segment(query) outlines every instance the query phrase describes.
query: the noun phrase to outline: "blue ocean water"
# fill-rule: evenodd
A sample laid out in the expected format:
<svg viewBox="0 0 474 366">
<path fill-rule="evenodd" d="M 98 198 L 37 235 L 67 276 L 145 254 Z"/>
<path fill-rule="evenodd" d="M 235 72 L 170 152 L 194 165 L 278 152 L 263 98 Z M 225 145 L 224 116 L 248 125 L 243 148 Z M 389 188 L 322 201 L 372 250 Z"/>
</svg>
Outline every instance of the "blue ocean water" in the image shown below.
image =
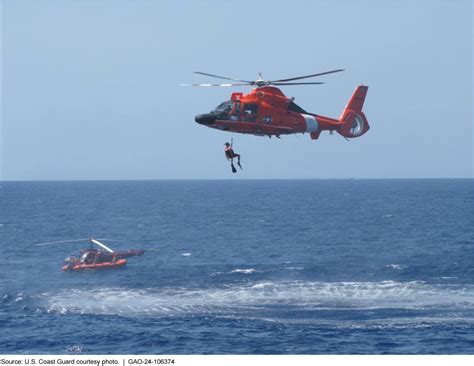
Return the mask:
<svg viewBox="0 0 474 366">
<path fill-rule="evenodd" d="M 1 182 L 0 237 L 0 354 L 7 354 L 348 354 L 474 354 L 474 180 L 336 180 L 264 181 L 134 181 L 110 182 Z M 34 243 L 81 238 L 90 236 L 122 239 L 126 242 L 106 242 L 116 250 L 146 249 L 145 256 L 132 258 L 124 269 L 68 273 L 60 271 L 63 258 L 89 244 L 73 243 L 38 247 Z"/>
</svg>

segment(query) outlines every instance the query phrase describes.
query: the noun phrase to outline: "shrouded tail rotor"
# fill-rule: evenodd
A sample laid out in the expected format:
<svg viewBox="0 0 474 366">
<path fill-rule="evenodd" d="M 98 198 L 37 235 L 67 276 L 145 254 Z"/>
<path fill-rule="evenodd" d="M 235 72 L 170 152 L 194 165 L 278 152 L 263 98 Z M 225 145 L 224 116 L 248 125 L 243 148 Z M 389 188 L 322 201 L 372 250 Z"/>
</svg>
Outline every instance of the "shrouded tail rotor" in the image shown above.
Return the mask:
<svg viewBox="0 0 474 366">
<path fill-rule="evenodd" d="M 338 132 L 343 136 L 349 138 L 353 138 L 361 136 L 369 130 L 370 126 L 366 117 L 362 110 L 365 99 L 367 93 L 368 87 L 362 85 L 357 87 L 350 99 L 339 119 L 343 124 L 338 128 Z"/>
</svg>

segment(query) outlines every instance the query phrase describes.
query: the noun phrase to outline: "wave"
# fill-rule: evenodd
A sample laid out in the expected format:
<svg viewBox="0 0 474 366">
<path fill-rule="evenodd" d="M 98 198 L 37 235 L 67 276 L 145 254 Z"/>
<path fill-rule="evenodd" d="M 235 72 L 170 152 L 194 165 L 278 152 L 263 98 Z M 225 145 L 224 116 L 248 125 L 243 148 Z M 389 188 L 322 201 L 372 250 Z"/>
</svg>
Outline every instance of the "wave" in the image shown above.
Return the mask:
<svg viewBox="0 0 474 366">
<path fill-rule="evenodd" d="M 84 351 L 84 347 L 80 345 L 72 345 L 68 347 L 64 350 L 68 353 L 71 353 L 76 354 L 83 353 Z"/>
<path fill-rule="evenodd" d="M 257 270 L 252 268 L 244 269 L 237 268 L 229 272 L 230 274 L 234 273 L 251 274 L 257 272 Z"/>
<path fill-rule="evenodd" d="M 401 270 L 406 268 L 406 266 L 399 264 L 389 264 L 384 267 L 387 268 L 388 268 L 396 270 Z"/>
<path fill-rule="evenodd" d="M 113 288 L 75 289 L 65 291 L 45 293 L 38 295 L 40 305 L 50 312 L 65 314 L 69 313 L 130 316 L 176 316 L 190 314 L 211 314 L 223 316 L 248 316 L 257 314 L 262 318 L 274 313 L 293 314 L 304 312 L 312 317 L 317 313 L 326 312 L 385 310 L 390 309 L 422 311 L 438 310 L 452 318 L 465 318 L 467 313 L 474 319 L 472 312 L 474 305 L 474 285 L 431 285 L 419 282 L 396 282 L 392 281 L 374 282 L 305 282 L 301 281 L 283 282 L 269 281 L 210 288 L 196 288 L 131 289 L 118 287 Z"/>
</svg>

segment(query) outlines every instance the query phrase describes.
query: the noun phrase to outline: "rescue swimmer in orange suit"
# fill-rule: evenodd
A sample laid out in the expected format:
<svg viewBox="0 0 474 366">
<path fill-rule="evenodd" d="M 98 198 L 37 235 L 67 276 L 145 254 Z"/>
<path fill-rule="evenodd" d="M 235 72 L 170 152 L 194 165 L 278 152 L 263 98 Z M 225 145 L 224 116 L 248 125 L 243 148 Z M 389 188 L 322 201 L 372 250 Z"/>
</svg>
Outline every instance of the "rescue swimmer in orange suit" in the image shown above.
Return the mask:
<svg viewBox="0 0 474 366">
<path fill-rule="evenodd" d="M 226 141 L 224 149 L 227 160 L 230 160 L 231 162 L 232 173 L 236 173 L 237 171 L 233 163 L 233 159 L 235 158 L 239 159 L 237 161 L 237 163 L 242 171 L 242 167 L 240 163 L 240 154 L 235 153 L 233 149 L 232 144 Z"/>
</svg>

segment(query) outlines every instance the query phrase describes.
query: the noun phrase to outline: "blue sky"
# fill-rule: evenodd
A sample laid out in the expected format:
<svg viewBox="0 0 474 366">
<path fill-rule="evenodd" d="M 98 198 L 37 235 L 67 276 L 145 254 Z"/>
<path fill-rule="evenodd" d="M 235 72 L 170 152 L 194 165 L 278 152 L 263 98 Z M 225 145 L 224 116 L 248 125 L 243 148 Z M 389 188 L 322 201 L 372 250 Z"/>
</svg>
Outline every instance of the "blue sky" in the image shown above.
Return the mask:
<svg viewBox="0 0 474 366">
<path fill-rule="evenodd" d="M 473 177 L 473 52 L 472 1 L 461 1 L 276 1 L 21 1 L 3 0 L 2 7 L 2 94 L 1 178 L 5 180 L 134 179 L 347 178 Z M 318 78 L 326 85 L 285 87 L 283 91 L 306 110 L 331 117 L 338 117 L 357 84 L 369 85 L 369 90 L 364 109 L 372 129 L 365 135 L 348 142 L 338 135 L 323 133 L 318 141 L 311 140 L 308 135 L 286 136 L 279 140 L 220 132 L 195 124 L 194 115 L 208 111 L 237 91 L 249 92 L 249 88 L 184 88 L 179 83 L 218 81 L 191 74 L 200 71 L 246 79 L 256 78 L 259 71 L 269 80 L 330 70 L 343 67 L 346 72 Z M 242 154 L 244 171 L 232 175 L 223 153 L 223 143 L 233 137 L 236 151 Z"/>
</svg>

